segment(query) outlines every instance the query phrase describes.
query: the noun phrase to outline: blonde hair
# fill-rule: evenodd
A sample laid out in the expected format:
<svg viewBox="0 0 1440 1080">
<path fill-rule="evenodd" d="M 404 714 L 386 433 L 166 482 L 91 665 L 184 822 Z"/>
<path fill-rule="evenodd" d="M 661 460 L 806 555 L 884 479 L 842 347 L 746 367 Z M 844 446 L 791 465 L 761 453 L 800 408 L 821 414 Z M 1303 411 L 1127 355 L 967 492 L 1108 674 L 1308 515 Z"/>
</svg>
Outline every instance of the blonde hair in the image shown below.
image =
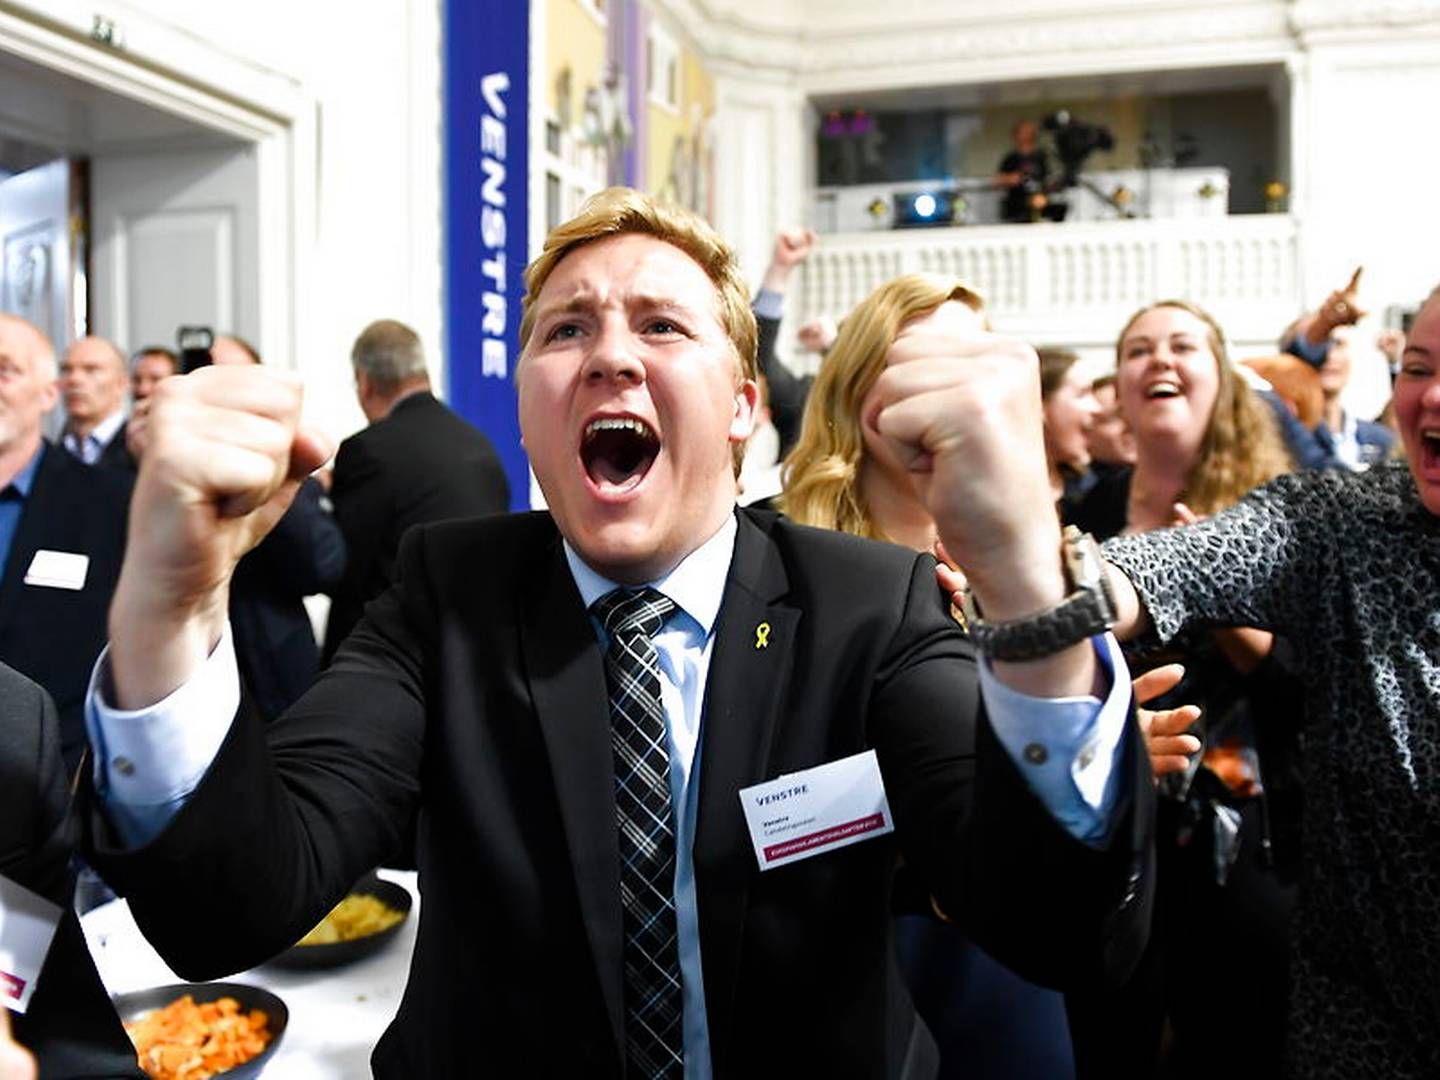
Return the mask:
<svg viewBox="0 0 1440 1080">
<path fill-rule="evenodd" d="M 619 186 L 605 189 L 588 199 L 575 217 L 549 231 L 539 256 L 526 268 L 524 276 L 526 288 L 519 331 L 521 362 L 516 374 L 523 370 L 524 355 L 535 324 L 535 303 L 551 273 L 566 256 L 588 243 L 628 233 L 647 235 L 674 246 L 690 257 L 704 270 L 717 289 L 717 315 L 736 353 L 738 379 L 757 380 L 757 324 L 750 305 L 749 292 L 732 249 L 708 223 L 682 206 L 665 203 L 636 190 Z M 738 478 L 744 455 L 744 444 L 733 447 L 734 471 Z"/>
<path fill-rule="evenodd" d="M 907 274 L 877 288 L 846 317 L 808 396 L 800 435 L 785 462 L 785 488 L 780 500 L 783 511 L 796 522 L 879 539 L 888 539 L 876 527 L 859 490 L 858 472 L 865 453 L 860 414 L 862 403 L 884 369 L 889 348 L 906 322 L 931 313 L 948 300 L 957 300 L 984 316 L 982 297 L 957 278 L 939 274 Z"/>
<path fill-rule="evenodd" d="M 1222 330 L 1214 318 L 1202 308 L 1188 301 L 1172 299 L 1160 301 L 1140 309 L 1128 320 L 1116 341 L 1117 364 L 1121 362 L 1123 342 L 1136 321 L 1153 310 L 1166 307 L 1186 311 L 1206 326 L 1207 343 L 1218 367 L 1218 388 L 1216 400 L 1197 459 L 1188 474 L 1179 499 L 1198 515 L 1208 515 L 1233 504 L 1254 488 L 1294 468 L 1269 406 L 1252 390 L 1230 361 Z"/>
</svg>

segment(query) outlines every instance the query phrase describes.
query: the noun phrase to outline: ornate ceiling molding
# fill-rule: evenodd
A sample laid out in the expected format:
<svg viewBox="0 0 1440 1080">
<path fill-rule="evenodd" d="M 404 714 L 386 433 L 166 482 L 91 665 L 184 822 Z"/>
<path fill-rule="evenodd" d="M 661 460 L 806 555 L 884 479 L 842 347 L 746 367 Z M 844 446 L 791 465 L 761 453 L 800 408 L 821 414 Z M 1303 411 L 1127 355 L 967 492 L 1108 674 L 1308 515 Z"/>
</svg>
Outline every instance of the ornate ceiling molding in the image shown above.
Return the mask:
<svg viewBox="0 0 1440 1080">
<path fill-rule="evenodd" d="M 1046 0 L 972 0 L 963 19 L 939 14 L 932 0 L 889 0 L 881 24 L 876 7 L 825 0 L 681 0 L 653 0 L 703 53 L 726 74 L 830 89 L 854 72 L 856 85 L 872 83 L 878 76 L 904 86 L 907 71 L 917 83 L 952 78 L 956 82 L 1013 75 L 1017 71 L 1100 71 L 1149 63 L 1157 70 L 1177 61 L 1189 66 L 1210 56 L 1215 64 L 1231 63 L 1236 54 L 1284 56 L 1307 43 L 1369 40 L 1433 23 L 1440 34 L 1440 0 L 1214 0 L 1204 6 L 1178 0 L 1120 0 L 1082 5 Z"/>
<path fill-rule="evenodd" d="M 1291 22 L 1298 33 L 1306 34 L 1321 31 L 1373 31 L 1381 29 L 1406 29 L 1433 22 L 1440 30 L 1440 0 L 1296 0 L 1291 11 Z"/>
<path fill-rule="evenodd" d="M 785 25 L 784 14 L 794 17 L 795 4 L 775 10 L 764 22 L 719 8 L 725 0 L 657 0 L 687 30 L 703 53 L 716 62 L 773 76 L 799 77 L 840 72 L 950 65 L 962 81 L 967 68 L 1033 60 L 1049 67 L 1058 56 L 1083 61 L 1076 66 L 1104 69 L 1108 53 L 1155 52 L 1155 65 L 1160 68 L 1173 50 L 1258 42 L 1290 43 L 1293 39 L 1285 0 L 1247 0 L 1209 5 L 1199 13 L 1192 4 L 1096 5 L 1082 11 L 1027 4 L 1020 15 L 1002 3 L 971 7 L 964 20 L 936 16 L 935 4 L 915 5 L 896 0 L 883 27 L 851 18 L 827 17 L 815 2 L 806 6 L 810 21 L 800 26 Z"/>
</svg>

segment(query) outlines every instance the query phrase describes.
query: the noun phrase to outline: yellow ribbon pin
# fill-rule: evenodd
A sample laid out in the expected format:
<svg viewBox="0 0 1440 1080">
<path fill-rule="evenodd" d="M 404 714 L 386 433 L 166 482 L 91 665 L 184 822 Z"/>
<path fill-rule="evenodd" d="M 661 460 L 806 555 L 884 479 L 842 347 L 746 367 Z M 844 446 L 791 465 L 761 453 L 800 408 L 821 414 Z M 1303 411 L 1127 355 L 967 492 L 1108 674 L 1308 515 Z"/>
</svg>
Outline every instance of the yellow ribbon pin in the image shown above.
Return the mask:
<svg viewBox="0 0 1440 1080">
<path fill-rule="evenodd" d="M 768 647 L 768 639 L 771 628 L 769 622 L 762 622 L 756 626 L 756 637 L 755 646 L 756 650 Z"/>
</svg>

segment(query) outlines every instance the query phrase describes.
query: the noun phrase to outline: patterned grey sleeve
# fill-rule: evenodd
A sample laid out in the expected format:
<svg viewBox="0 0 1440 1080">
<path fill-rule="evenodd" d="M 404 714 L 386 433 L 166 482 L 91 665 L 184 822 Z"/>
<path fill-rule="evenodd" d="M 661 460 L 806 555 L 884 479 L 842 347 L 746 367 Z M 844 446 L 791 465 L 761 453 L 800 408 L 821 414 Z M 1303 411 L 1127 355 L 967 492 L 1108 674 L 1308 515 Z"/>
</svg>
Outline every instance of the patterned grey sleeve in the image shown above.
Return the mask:
<svg viewBox="0 0 1440 1080">
<path fill-rule="evenodd" d="M 1256 490 L 1234 506 L 1195 525 L 1114 538 L 1103 546 L 1104 556 L 1130 578 L 1150 616 L 1153 636 L 1140 645 L 1165 644 L 1189 625 L 1250 626 L 1282 631 L 1295 617 L 1299 571 L 1307 542 L 1307 486 L 1302 476 L 1282 477 Z"/>
</svg>

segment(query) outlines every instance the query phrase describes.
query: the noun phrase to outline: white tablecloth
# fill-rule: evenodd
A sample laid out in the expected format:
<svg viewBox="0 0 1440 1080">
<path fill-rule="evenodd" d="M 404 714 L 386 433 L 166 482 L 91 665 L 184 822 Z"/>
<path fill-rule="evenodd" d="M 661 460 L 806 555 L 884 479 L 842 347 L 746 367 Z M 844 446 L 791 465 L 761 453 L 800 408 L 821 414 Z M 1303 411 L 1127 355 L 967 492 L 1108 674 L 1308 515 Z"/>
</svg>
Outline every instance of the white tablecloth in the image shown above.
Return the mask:
<svg viewBox="0 0 1440 1080">
<path fill-rule="evenodd" d="M 381 876 L 407 887 L 416 903 L 397 936 L 377 954 L 344 967 L 318 971 L 292 971 L 262 966 L 224 980 L 262 986 L 281 998 L 289 1009 L 289 1023 L 277 1052 L 264 1069 L 264 1080 L 349 1080 L 370 1075 L 369 1054 L 397 1010 L 406 981 L 418 921 L 419 901 L 414 873 L 380 871 Z M 109 902 L 85 914 L 80 921 L 103 982 L 113 995 L 181 981 L 140 934 L 124 899 Z"/>
</svg>

